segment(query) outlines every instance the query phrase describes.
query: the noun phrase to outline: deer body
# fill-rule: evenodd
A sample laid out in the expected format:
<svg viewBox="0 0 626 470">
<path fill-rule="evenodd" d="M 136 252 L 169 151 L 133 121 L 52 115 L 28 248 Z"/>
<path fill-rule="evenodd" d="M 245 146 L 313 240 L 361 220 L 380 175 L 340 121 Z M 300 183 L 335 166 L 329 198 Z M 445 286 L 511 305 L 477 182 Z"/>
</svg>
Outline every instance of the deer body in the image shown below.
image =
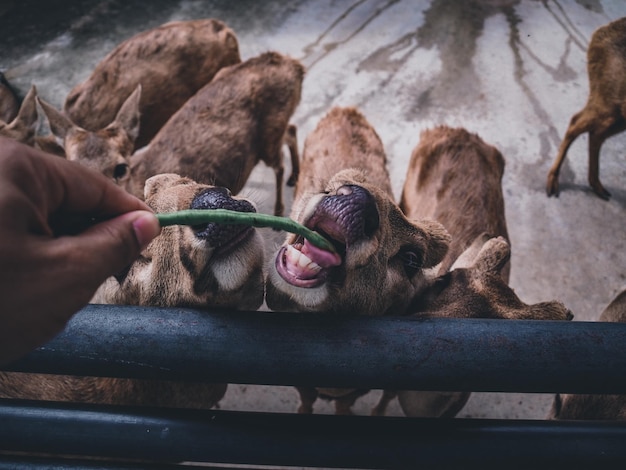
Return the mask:
<svg viewBox="0 0 626 470">
<path fill-rule="evenodd" d="M 505 164 L 504 158 L 496 148 L 484 142 L 478 135 L 470 133 L 464 129 L 440 126 L 422 131 L 419 143 L 412 153 L 400 203 L 401 208 L 409 218 L 429 218 L 440 222 L 451 235 L 450 247 L 440 267 L 439 274 L 447 273 L 459 256 L 485 231 L 494 237 L 501 236 L 508 240 L 502 182 Z M 508 281 L 508 266 L 504 271 L 505 280 Z"/>
<path fill-rule="evenodd" d="M 86 80 L 71 90 L 64 103 L 64 112 L 71 121 L 84 129 L 95 132 L 109 125 L 114 119 L 126 98 L 141 84 L 142 93 L 139 105 L 140 119 L 139 131 L 134 146 L 138 148 L 147 145 L 165 123 L 186 101 L 211 80 L 220 69 L 241 62 L 236 34 L 222 22 L 214 19 L 199 19 L 195 20 L 171 22 L 138 34 L 121 43 L 100 62 Z"/>
<path fill-rule="evenodd" d="M 317 249 L 298 236 L 289 235 L 270 263 L 266 289 L 266 302 L 272 310 L 321 311 L 338 314 L 384 315 L 404 313 L 411 298 L 427 285 L 425 270 L 439 263 L 447 250 L 448 235 L 440 224 L 427 221 L 411 221 L 404 216 L 393 199 L 382 142 L 365 117 L 354 108 L 333 108 L 306 139 L 291 217 L 310 228 L 321 232 L 334 241 L 338 253 L 330 253 Z M 299 388 L 301 399 L 300 413 L 311 413 L 313 403 L 319 394 L 335 399 L 337 413 L 348 414 L 354 401 L 363 391 L 348 389 L 333 389 Z"/>
<path fill-rule="evenodd" d="M 304 69 L 297 61 L 273 52 L 268 52 L 239 64 L 222 69 L 215 78 L 188 101 L 178 112 L 174 114 L 149 145 L 132 156 L 130 193 L 140 195 L 146 179 L 156 174 L 172 172 L 189 177 L 199 182 L 226 187 L 236 194 L 241 190 L 254 167 L 261 160 L 273 169 L 276 175 L 276 195 L 275 214 L 283 215 L 282 186 L 284 169 L 281 148 L 286 139 L 295 150 L 295 127 L 289 127 L 289 121 L 300 99 Z M 298 171 L 298 154 L 292 154 L 292 167 L 296 176 Z"/>
<path fill-rule="evenodd" d="M 550 419 L 571 419 L 612 420 L 626 420 L 626 395 L 584 394 L 556 394 L 549 416 Z M 626 322 L 626 289 L 623 289 L 610 303 L 600 315 L 598 321 L 622 323 Z"/>
<path fill-rule="evenodd" d="M 418 146 L 413 150 L 400 205 L 408 216 L 433 218 L 444 225 L 451 235 L 450 249 L 440 266 L 439 275 L 415 300 L 411 307 L 413 315 L 423 317 L 539 319 L 562 320 L 572 319 L 569 310 L 559 302 L 543 302 L 532 305 L 525 304 L 508 285 L 510 251 L 501 182 L 504 169 L 504 159 L 500 153 L 477 136 L 464 130 L 441 126 L 422 132 Z M 407 416 L 426 417 L 453 417 L 461 410 L 470 396 L 469 392 L 410 391 L 397 391 L 400 406 Z M 386 391 L 379 405 L 373 410 L 373 414 L 383 415 L 387 404 L 397 393 L 393 391 Z"/>
<path fill-rule="evenodd" d="M 587 52 L 587 65 L 589 84 L 589 96 L 585 107 L 572 117 L 553 164 L 549 171 L 546 188 L 548 196 L 559 195 L 559 172 L 569 147 L 576 138 L 585 132 L 589 133 L 588 164 L 588 182 L 595 193 L 602 199 L 610 199 L 610 193 L 602 185 L 599 178 L 599 160 L 601 146 L 606 139 L 626 129 L 626 18 L 621 18 L 597 29 L 592 36 Z"/>
</svg>

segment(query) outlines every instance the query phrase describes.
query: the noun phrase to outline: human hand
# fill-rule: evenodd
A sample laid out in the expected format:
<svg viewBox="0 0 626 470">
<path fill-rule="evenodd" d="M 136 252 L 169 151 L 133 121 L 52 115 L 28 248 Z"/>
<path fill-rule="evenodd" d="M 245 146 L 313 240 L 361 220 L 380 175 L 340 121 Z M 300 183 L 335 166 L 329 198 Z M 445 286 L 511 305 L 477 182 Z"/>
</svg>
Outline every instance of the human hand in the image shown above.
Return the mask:
<svg viewBox="0 0 626 470">
<path fill-rule="evenodd" d="M 74 313 L 87 304 L 101 283 L 108 277 L 128 266 L 161 230 L 155 216 L 145 203 L 127 193 L 105 177 L 87 168 L 59 157 L 47 154 L 9 139 L 0 138 L 0 363 L 6 363 L 45 343 L 61 331 Z"/>
</svg>

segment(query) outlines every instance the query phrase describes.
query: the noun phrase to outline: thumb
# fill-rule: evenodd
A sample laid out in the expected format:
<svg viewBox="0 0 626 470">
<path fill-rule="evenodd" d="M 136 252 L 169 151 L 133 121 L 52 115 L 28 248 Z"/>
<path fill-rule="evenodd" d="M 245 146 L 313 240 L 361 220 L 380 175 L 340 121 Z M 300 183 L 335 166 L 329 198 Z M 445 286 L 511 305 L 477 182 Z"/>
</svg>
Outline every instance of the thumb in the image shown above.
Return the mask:
<svg viewBox="0 0 626 470">
<path fill-rule="evenodd" d="M 95 259 L 91 266 L 99 266 L 99 274 L 105 278 L 120 271 L 134 261 L 147 246 L 161 231 L 160 225 L 154 213 L 147 211 L 133 211 L 97 224 L 82 232 L 77 238 L 81 238 L 81 245 L 90 247 L 89 251 Z"/>
</svg>

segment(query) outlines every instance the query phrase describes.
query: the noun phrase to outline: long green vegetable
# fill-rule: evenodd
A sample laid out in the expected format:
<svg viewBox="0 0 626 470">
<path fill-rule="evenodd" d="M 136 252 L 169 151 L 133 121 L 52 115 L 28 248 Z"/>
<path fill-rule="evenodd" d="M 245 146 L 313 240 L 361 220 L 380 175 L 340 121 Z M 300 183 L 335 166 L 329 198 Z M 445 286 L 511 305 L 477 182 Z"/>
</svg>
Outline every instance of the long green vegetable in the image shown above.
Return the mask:
<svg viewBox="0 0 626 470">
<path fill-rule="evenodd" d="M 232 224 L 248 225 L 256 227 L 269 227 L 282 230 L 301 235 L 308 240 L 314 245 L 327 251 L 336 252 L 335 248 L 328 240 L 318 233 L 288 218 L 257 213 L 241 212 L 224 209 L 211 209 L 207 210 L 195 209 L 191 209 L 168 213 L 158 213 L 156 215 L 162 227 L 172 225 L 199 225 L 209 223 Z"/>
</svg>

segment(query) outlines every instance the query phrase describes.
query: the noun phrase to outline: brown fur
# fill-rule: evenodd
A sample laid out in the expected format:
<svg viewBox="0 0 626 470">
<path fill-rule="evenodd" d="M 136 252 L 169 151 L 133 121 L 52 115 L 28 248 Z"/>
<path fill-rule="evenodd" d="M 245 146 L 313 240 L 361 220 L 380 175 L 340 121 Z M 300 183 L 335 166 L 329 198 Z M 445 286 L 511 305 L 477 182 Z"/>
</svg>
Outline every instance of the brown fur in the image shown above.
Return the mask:
<svg viewBox="0 0 626 470">
<path fill-rule="evenodd" d="M 424 318 L 480 318 L 536 320 L 571 320 L 572 314 L 563 304 L 557 301 L 542 302 L 535 304 L 527 304 L 520 300 L 515 293 L 502 278 L 502 272 L 510 256 L 509 245 L 503 237 L 490 238 L 487 234 L 481 234 L 457 261 L 450 272 L 439 277 L 422 294 L 414 305 L 414 315 Z M 447 392 L 397 391 L 400 405 L 406 415 L 416 417 L 453 417 L 461 410 L 470 396 L 470 392 Z M 392 391 L 387 391 L 379 405 L 373 410 L 373 414 L 382 415 L 388 403 L 396 394 Z"/>
<path fill-rule="evenodd" d="M 412 154 L 400 204 L 408 216 L 433 218 L 444 225 L 452 237 L 449 251 L 441 264 L 438 278 L 413 302 L 412 311 L 421 316 L 464 318 L 555 319 L 568 319 L 572 314 L 559 302 L 545 302 L 530 306 L 521 301 L 508 285 L 510 251 L 502 188 L 502 180 L 505 163 L 503 157 L 498 150 L 484 142 L 480 137 L 465 130 L 440 126 L 422 133 L 419 142 Z M 453 417 L 461 410 L 470 396 L 470 392 L 400 391 L 398 397 L 402 410 L 409 416 L 434 417 Z M 372 414 L 383 414 L 387 404 L 395 395 L 393 391 L 387 391 Z"/>
<path fill-rule="evenodd" d="M 153 139 L 150 145 L 136 153 L 131 159 L 132 173 L 130 192 L 139 196 L 144 182 L 148 177 L 161 173 L 174 172 L 201 182 L 227 187 L 236 194 L 241 190 L 255 166 L 260 160 L 275 170 L 276 177 L 276 195 L 275 214 L 283 215 L 282 186 L 284 169 L 281 148 L 286 141 L 294 152 L 297 148 L 295 141 L 295 127 L 289 127 L 289 120 L 299 102 L 304 70 L 299 62 L 274 52 L 268 52 L 242 63 L 222 69 L 215 78 L 188 101 L 166 124 Z M 292 152 L 292 165 L 294 172 L 290 180 L 295 180 L 298 170 L 298 156 Z"/>
<path fill-rule="evenodd" d="M 63 150 L 57 151 L 53 143 L 48 139 L 42 139 L 38 142 L 42 148 L 52 153 L 63 154 L 69 161 L 75 161 L 102 173 L 113 180 L 118 184 L 125 186 L 130 176 L 129 161 L 139 129 L 139 103 L 142 91 L 139 85 L 126 99 L 112 122 L 105 127 L 96 131 L 90 131 L 78 126 L 47 102 L 40 98 L 36 98 L 48 120 L 51 132 L 57 139 Z"/>
<path fill-rule="evenodd" d="M 582 419 L 605 420 L 626 420 L 626 395 L 586 394 L 556 394 L 549 416 L 550 419 Z M 619 293 L 600 315 L 599 321 L 625 323 L 626 319 L 626 289 Z"/>
<path fill-rule="evenodd" d="M 200 19 L 198 20 L 171 22 L 136 35 L 121 43 L 100 62 L 86 80 L 72 89 L 65 100 L 64 112 L 74 123 L 87 130 L 98 131 L 112 122 L 124 101 L 138 86 L 142 85 L 142 94 L 139 106 L 141 117 L 138 137 L 135 142 L 136 149 L 147 145 L 165 123 L 187 100 L 212 79 L 221 68 L 241 62 L 236 34 L 222 22 L 214 19 Z"/>
<path fill-rule="evenodd" d="M 570 145 L 582 133 L 589 132 L 588 169 L 588 182 L 595 193 L 603 199 L 610 199 L 610 194 L 602 185 L 599 178 L 599 166 L 600 148 L 606 139 L 626 129 L 626 18 L 621 18 L 597 29 L 593 34 L 587 50 L 587 65 L 589 84 L 589 96 L 585 107 L 572 117 L 563 140 L 560 145 L 557 156 L 548 174 L 547 183 L 547 195 L 559 195 L 559 171 Z"/>
<path fill-rule="evenodd" d="M 37 92 L 35 86 L 31 86 L 25 98 L 15 111 L 14 116 L 11 120 L 5 121 L 0 115 L 0 136 L 8 137 L 31 146 L 35 145 L 35 141 L 38 121 L 38 115 L 35 101 Z M 10 105 L 14 104 L 12 99 L 5 94 L 8 91 L 1 89 L 5 86 L 0 83 L 0 106 L 4 106 L 5 100 L 9 98 Z"/>
<path fill-rule="evenodd" d="M 8 123 L 14 120 L 20 108 L 20 103 L 18 98 L 3 74 L 0 71 L 0 122 Z"/>
<path fill-rule="evenodd" d="M 319 123 L 317 127 L 306 139 L 291 217 L 301 223 L 315 224 L 321 207 L 330 206 L 329 210 L 351 204 L 359 195 L 368 194 L 366 208 L 360 213 L 343 212 L 337 220 L 330 216 L 317 223 L 329 233 L 339 240 L 346 240 L 349 236 L 332 224 L 340 225 L 339 218 L 364 224 L 363 233 L 345 245 L 340 265 L 328 268 L 324 277 L 313 286 L 295 285 L 284 278 L 278 265 L 284 264 L 286 250 L 307 250 L 298 236 L 290 234 L 270 265 L 266 289 L 266 302 L 272 310 L 301 311 L 317 311 L 369 315 L 404 314 L 411 299 L 427 285 L 424 269 L 430 268 L 440 262 L 446 252 L 449 236 L 440 224 L 428 221 L 413 221 L 406 218 L 393 199 L 382 142 L 365 117 L 354 108 L 333 108 Z M 336 409 L 338 413 L 347 413 L 355 398 L 353 390 L 319 389 L 321 393 L 337 398 Z M 317 391 L 313 389 L 300 389 L 302 401 L 301 412 L 310 412 Z M 407 269 L 407 260 L 413 260 L 411 269 Z"/>
<path fill-rule="evenodd" d="M 145 250 L 123 278 L 111 278 L 101 287 L 94 300 L 103 303 L 160 306 L 164 307 L 181 306 L 196 308 L 232 308 L 246 310 L 255 310 L 263 303 L 263 242 L 256 230 L 252 230 L 225 254 L 207 241 L 199 239 L 192 227 L 181 225 L 163 227 L 161 234 Z M 191 208 L 191 203 L 198 194 L 212 187 L 175 174 L 162 174 L 151 178 L 146 182 L 145 197 L 146 203 L 156 212 L 171 212 Z"/>
<path fill-rule="evenodd" d="M 219 307 L 255 310 L 263 302 L 263 241 L 255 229 L 246 229 L 237 233 L 234 246 L 224 245 L 218 248 L 195 236 L 194 230 L 187 226 L 164 227 L 162 232 L 142 253 L 140 259 L 131 265 L 127 271 L 109 279 L 104 283 L 94 297 L 93 302 L 168 307 L 189 307 L 203 309 Z M 205 408 L 215 406 L 225 393 L 227 384 L 182 383 L 111 378 L 74 377 L 30 374 L 0 373 L 0 397 L 133 405 Z M 150 179 L 146 185 L 146 202 L 154 211 L 163 212 L 187 209 L 198 196 L 214 189 L 177 175 L 165 174 Z"/>
<path fill-rule="evenodd" d="M 477 135 L 460 128 L 438 127 L 422 131 L 419 143 L 412 153 L 400 202 L 401 208 L 409 218 L 428 218 L 439 221 L 451 235 L 451 242 L 448 252 L 441 265 L 439 275 L 448 272 L 453 263 L 473 242 L 483 232 L 508 239 L 502 184 L 505 165 L 504 158 L 496 148 L 486 143 Z M 508 281 L 510 268 L 508 264 L 503 271 L 504 280 Z"/>
<path fill-rule="evenodd" d="M 236 65 L 223 68 L 213 80 L 190 99 L 166 123 L 149 145 L 132 154 L 133 144 L 139 132 L 140 104 L 144 93 L 141 84 L 128 96 L 112 122 L 102 129 L 90 131 L 78 126 L 52 106 L 39 98 L 40 104 L 48 119 L 52 133 L 61 141 L 67 158 L 81 163 L 105 174 L 137 197 L 142 198 L 145 181 L 152 176 L 164 173 L 177 173 L 203 183 L 226 187 L 235 193 L 240 191 L 258 162 L 263 161 L 276 172 L 276 193 L 275 214 L 280 216 L 284 212 L 282 189 L 284 171 L 282 149 L 283 144 L 287 145 L 291 154 L 292 173 L 286 184 L 293 185 L 299 171 L 296 127 L 289 124 L 289 120 L 299 102 L 304 70 L 298 61 L 270 52 Z"/>
</svg>

